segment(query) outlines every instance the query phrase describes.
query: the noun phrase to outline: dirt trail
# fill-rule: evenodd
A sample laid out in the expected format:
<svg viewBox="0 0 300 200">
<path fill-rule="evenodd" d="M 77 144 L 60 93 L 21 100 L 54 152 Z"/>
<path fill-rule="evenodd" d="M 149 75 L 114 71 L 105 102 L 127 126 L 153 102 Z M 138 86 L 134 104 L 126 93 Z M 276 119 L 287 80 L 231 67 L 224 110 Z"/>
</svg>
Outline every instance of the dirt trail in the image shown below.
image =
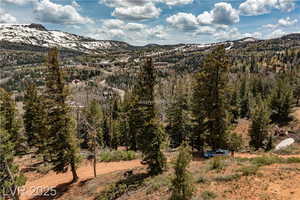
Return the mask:
<svg viewBox="0 0 300 200">
<path fill-rule="evenodd" d="M 46 189 L 50 187 L 55 187 L 61 184 L 67 183 L 71 181 L 72 180 L 72 176 L 71 172 L 69 172 L 62 174 L 56 174 L 55 172 L 51 172 L 46 175 L 42 177 L 35 180 L 28 180 L 26 185 L 25 186 L 25 191 L 27 192 L 22 193 L 21 200 L 28 200 L 35 196 L 37 192 L 37 188 L 39 187 L 42 189 Z M 98 163 L 97 166 L 97 173 L 98 175 L 112 172 L 117 171 L 130 169 L 142 166 L 139 160 L 135 160 L 131 161 L 112 162 L 106 163 Z M 88 179 L 93 178 L 93 171 L 92 167 L 87 161 L 84 165 L 78 168 L 77 172 L 80 179 L 79 181 L 83 181 Z"/>
</svg>

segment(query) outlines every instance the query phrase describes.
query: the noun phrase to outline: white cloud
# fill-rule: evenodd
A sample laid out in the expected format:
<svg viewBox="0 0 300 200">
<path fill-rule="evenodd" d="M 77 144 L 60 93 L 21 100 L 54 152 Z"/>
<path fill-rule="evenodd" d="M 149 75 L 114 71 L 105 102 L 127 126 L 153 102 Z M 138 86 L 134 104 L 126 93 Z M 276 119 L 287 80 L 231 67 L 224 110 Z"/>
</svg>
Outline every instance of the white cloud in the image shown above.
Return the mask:
<svg viewBox="0 0 300 200">
<path fill-rule="evenodd" d="M 17 21 L 15 17 L 6 12 L 0 8 L 0 24 L 3 23 L 16 23 L 16 21 Z"/>
<path fill-rule="evenodd" d="M 150 39 L 151 40 L 155 39 L 156 40 L 162 40 L 166 39 L 168 35 L 166 31 L 165 32 L 165 28 L 161 25 L 158 25 L 152 28 L 149 28 L 145 30 L 145 33 L 148 40 Z"/>
<path fill-rule="evenodd" d="M 76 9 L 76 8 L 71 5 L 62 5 L 54 3 L 49 0 L 43 0 L 38 3 L 34 9 L 34 12 L 36 16 L 36 18 L 42 22 L 48 23 L 59 24 L 80 24 L 91 23 L 94 22 L 90 19 L 86 17 L 81 16 Z"/>
<path fill-rule="evenodd" d="M 286 18 L 279 19 L 277 23 L 278 24 L 269 24 L 263 25 L 264 28 L 273 29 L 275 29 L 281 27 L 287 27 L 295 25 L 298 21 L 297 19 L 291 19 L 290 17 L 286 17 Z"/>
<path fill-rule="evenodd" d="M 246 33 L 241 33 L 238 28 L 235 27 L 231 28 L 229 27 L 223 30 L 220 29 L 215 32 L 213 36 L 218 40 L 220 41 L 231 40 L 235 40 L 247 37 L 262 38 L 262 33 L 258 32 Z"/>
<path fill-rule="evenodd" d="M 162 2 L 168 5 L 168 6 L 172 6 L 183 5 L 189 4 L 193 2 L 193 0 L 161 0 L 161 2 Z"/>
<path fill-rule="evenodd" d="M 217 3 L 214 8 L 210 13 L 212 16 L 213 20 L 212 22 L 216 24 L 231 24 L 238 23 L 240 19 L 239 18 L 239 12 L 233 8 L 232 8 L 231 4 L 230 4 L 222 2 L 221 3 Z"/>
<path fill-rule="evenodd" d="M 234 24 L 239 22 L 240 18 L 239 17 L 239 13 L 236 9 L 232 8 L 231 4 L 230 4 L 222 2 L 220 3 L 216 3 L 211 11 L 206 11 L 201 14 L 200 13 L 197 17 L 190 13 L 183 13 L 181 12 L 167 18 L 166 21 L 174 27 L 183 30 L 187 31 L 191 30 L 195 30 L 200 26 L 204 25 L 217 26 L 225 26 Z"/>
<path fill-rule="evenodd" d="M 126 30 L 129 31 L 140 31 L 146 28 L 147 27 L 143 24 L 135 23 L 128 23 L 125 27 Z"/>
<path fill-rule="evenodd" d="M 196 17 L 193 14 L 189 13 L 181 13 L 181 12 L 167 18 L 166 21 L 174 27 L 183 30 L 192 30 L 197 29 L 197 25 L 199 24 Z"/>
<path fill-rule="evenodd" d="M 143 6 L 149 3 L 163 3 L 169 6 L 185 5 L 188 4 L 192 3 L 195 0 L 100 0 L 99 2 L 104 4 L 110 7 L 115 7 L 113 8 L 120 7 L 138 6 Z"/>
<path fill-rule="evenodd" d="M 125 23 L 121 20 L 117 19 L 110 19 L 108 20 L 104 20 L 103 22 L 103 26 L 108 29 L 122 29 Z"/>
<path fill-rule="evenodd" d="M 161 10 L 160 8 L 154 7 L 156 6 L 152 3 L 148 3 L 142 6 L 138 6 L 122 7 L 118 7 L 113 11 L 112 16 L 126 20 L 143 20 L 148 19 L 155 18 L 159 17 Z"/>
<path fill-rule="evenodd" d="M 281 26 L 288 27 L 288 26 L 292 26 L 298 22 L 298 20 L 296 19 L 293 20 L 289 17 L 285 18 L 283 18 L 278 20 L 278 24 Z"/>
<path fill-rule="evenodd" d="M 213 17 L 211 13 L 206 11 L 204 12 L 197 17 L 198 21 L 200 24 L 205 24 L 203 25 L 207 24 L 211 24 L 213 20 Z"/>
<path fill-rule="evenodd" d="M 277 38 L 282 36 L 286 34 L 286 32 L 282 31 L 284 30 L 278 29 L 272 32 L 272 33 L 267 36 L 267 38 Z"/>
<path fill-rule="evenodd" d="M 270 13 L 272 9 L 278 9 L 282 11 L 289 12 L 295 9 L 295 5 L 294 0 L 246 0 L 246 1 L 240 4 L 239 9 L 240 10 L 242 15 L 251 16 L 260 15 Z"/>
<path fill-rule="evenodd" d="M 209 11 L 211 12 L 206 11 L 199 15 L 198 16 L 198 22 L 201 24 L 218 24 L 229 25 L 237 23 L 240 21 L 239 14 L 239 13 L 236 9 L 232 8 L 231 4 L 230 4 L 222 2 L 220 3 L 216 3 L 214 6 L 213 10 Z"/>
<path fill-rule="evenodd" d="M 39 1 L 37 0 L 0 0 L 0 3 L 4 3 L 17 5 L 21 6 L 20 5 L 30 4 L 28 3 L 35 3 Z"/>
<path fill-rule="evenodd" d="M 247 33 L 243 34 L 243 37 L 248 37 L 259 38 L 257 39 L 262 38 L 262 33 L 260 32 L 254 32 L 252 33 Z"/>
<path fill-rule="evenodd" d="M 73 0 L 71 4 L 74 8 L 80 9 L 81 8 L 80 4 L 79 4 L 74 0 Z"/>
<path fill-rule="evenodd" d="M 148 3 L 150 2 L 150 3 L 154 1 L 144 0 L 100 0 L 99 2 L 104 4 L 110 7 L 114 7 L 114 8 L 118 7 L 122 7 L 139 6 L 144 6 Z"/>
<path fill-rule="evenodd" d="M 203 27 L 199 27 L 195 33 L 194 35 L 211 35 L 215 33 L 216 32 L 216 28 L 209 26 L 201 26 Z"/>
</svg>

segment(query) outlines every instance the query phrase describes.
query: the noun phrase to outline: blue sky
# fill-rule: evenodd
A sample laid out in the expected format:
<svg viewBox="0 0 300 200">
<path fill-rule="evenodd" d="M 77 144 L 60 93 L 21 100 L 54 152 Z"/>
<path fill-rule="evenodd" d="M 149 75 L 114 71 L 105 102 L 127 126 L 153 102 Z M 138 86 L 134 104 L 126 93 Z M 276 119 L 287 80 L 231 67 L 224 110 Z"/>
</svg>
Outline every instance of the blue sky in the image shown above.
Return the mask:
<svg viewBox="0 0 300 200">
<path fill-rule="evenodd" d="M 300 0 L 226 0 L 222 1 L 210 0 L 0 0 L 0 23 L 16 24 L 31 23 L 41 23 L 49 29 L 61 30 L 81 35 L 104 40 L 108 39 L 124 41 L 134 45 L 144 45 L 150 43 L 166 44 L 187 43 L 208 43 L 242 38 L 245 37 L 253 37 L 265 39 L 277 37 L 289 33 L 300 32 Z"/>
</svg>

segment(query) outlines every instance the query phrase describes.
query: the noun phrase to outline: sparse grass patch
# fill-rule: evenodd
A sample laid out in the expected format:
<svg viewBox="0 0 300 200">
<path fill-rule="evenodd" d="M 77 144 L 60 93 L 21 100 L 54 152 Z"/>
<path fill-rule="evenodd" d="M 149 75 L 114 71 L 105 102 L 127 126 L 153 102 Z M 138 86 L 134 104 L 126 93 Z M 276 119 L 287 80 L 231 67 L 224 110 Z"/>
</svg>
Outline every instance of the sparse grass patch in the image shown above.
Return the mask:
<svg viewBox="0 0 300 200">
<path fill-rule="evenodd" d="M 256 165 L 252 165 L 250 166 L 246 166 L 239 169 L 237 171 L 242 173 L 243 176 L 247 176 L 254 175 L 256 174 L 259 168 L 260 167 Z"/>
<path fill-rule="evenodd" d="M 129 151 L 117 150 L 110 151 L 106 150 L 108 151 L 102 151 L 99 156 L 99 161 L 104 162 L 122 161 L 125 161 L 137 159 L 138 155 L 137 153 L 133 151 Z"/>
<path fill-rule="evenodd" d="M 269 165 L 277 163 L 282 163 L 282 162 L 284 159 L 277 156 L 264 156 L 260 157 L 252 158 L 251 161 L 252 163 L 258 166 L 262 166 Z"/>
<path fill-rule="evenodd" d="M 149 177 L 148 176 L 148 174 L 138 174 L 130 176 L 128 178 L 121 180 L 116 183 L 110 185 L 107 189 L 103 191 L 98 195 L 96 199 L 99 200 L 113 200 L 118 198 L 124 194 L 130 191 L 135 190 L 142 186 L 144 183 L 145 178 Z"/>
<path fill-rule="evenodd" d="M 275 150 L 274 153 L 281 155 L 290 155 L 299 153 L 299 148 L 295 147 L 295 145 L 291 145 L 291 146 L 278 150 Z"/>
<path fill-rule="evenodd" d="M 201 196 L 203 200 L 209 200 L 214 199 L 218 196 L 213 192 L 209 191 L 204 191 L 201 195 Z"/>
<path fill-rule="evenodd" d="M 171 185 L 171 177 L 164 174 L 160 175 L 154 177 L 151 177 L 145 181 L 146 188 L 146 194 L 150 194 L 156 191 L 157 191 L 163 187 L 168 187 L 168 189 Z"/>
<path fill-rule="evenodd" d="M 222 182 L 229 182 L 240 178 L 242 176 L 239 174 L 231 174 L 229 175 L 219 176 L 214 178 L 215 181 Z"/>
<path fill-rule="evenodd" d="M 215 157 L 211 159 L 209 163 L 209 170 L 221 170 L 225 168 L 226 166 L 226 162 L 225 164 L 226 157 Z"/>
<path fill-rule="evenodd" d="M 37 172 L 43 174 L 47 174 L 48 172 L 52 170 L 53 166 L 51 164 L 45 163 L 40 165 L 36 168 L 36 170 Z"/>
<path fill-rule="evenodd" d="M 203 184 L 208 182 L 208 181 L 205 177 L 201 176 L 199 176 L 196 181 L 196 183 Z"/>
</svg>

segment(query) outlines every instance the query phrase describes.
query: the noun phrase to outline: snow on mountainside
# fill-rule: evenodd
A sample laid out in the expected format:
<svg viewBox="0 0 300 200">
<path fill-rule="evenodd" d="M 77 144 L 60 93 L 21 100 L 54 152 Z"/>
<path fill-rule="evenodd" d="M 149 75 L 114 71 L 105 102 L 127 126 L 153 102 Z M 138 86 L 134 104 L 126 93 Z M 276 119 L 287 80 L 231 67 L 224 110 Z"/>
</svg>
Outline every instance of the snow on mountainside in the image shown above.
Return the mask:
<svg viewBox="0 0 300 200">
<path fill-rule="evenodd" d="M 127 48 L 131 46 L 124 42 L 111 41 L 105 40 L 97 40 L 59 31 L 50 31 L 45 28 L 41 25 L 37 24 L 30 24 L 16 25 L 0 24 L 0 41 L 5 41 L 9 42 L 20 43 L 38 46 L 45 47 L 60 47 L 88 53 L 95 52 L 108 49 L 123 48 Z"/>
</svg>

